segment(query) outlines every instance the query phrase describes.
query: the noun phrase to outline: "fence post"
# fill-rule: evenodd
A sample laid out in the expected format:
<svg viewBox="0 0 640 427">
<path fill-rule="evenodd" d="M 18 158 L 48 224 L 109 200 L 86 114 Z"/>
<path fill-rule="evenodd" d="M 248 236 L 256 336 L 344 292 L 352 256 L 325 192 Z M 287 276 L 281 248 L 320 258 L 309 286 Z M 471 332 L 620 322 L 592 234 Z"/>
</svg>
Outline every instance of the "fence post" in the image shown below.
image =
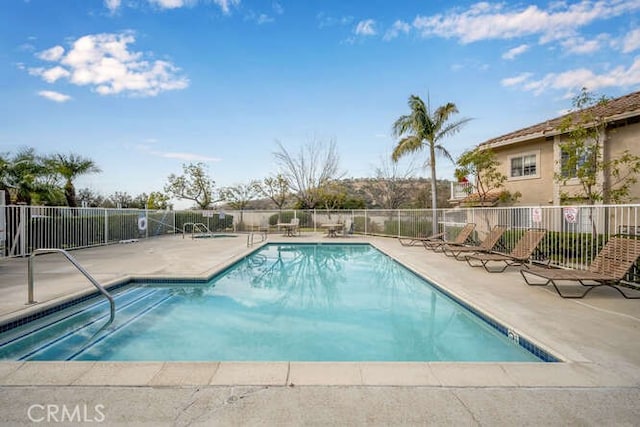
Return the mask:
<svg viewBox="0 0 640 427">
<path fill-rule="evenodd" d="M 364 234 L 365 236 L 369 235 L 367 233 L 367 210 L 365 207 L 364 214 Z"/>
<path fill-rule="evenodd" d="M 107 245 L 108 243 L 108 211 L 107 209 L 103 209 L 104 211 L 104 244 Z"/>
<path fill-rule="evenodd" d="M 317 221 L 316 210 L 314 207 L 313 212 L 313 220 L 314 234 L 317 230 L 316 227 Z"/>
<path fill-rule="evenodd" d="M 28 237 L 27 232 L 27 224 L 31 219 L 26 217 L 27 213 L 26 205 L 20 205 L 20 233 L 21 237 L 20 242 L 20 253 L 23 257 L 27 255 L 26 251 L 27 245 L 27 241 L 26 243 Z"/>
</svg>

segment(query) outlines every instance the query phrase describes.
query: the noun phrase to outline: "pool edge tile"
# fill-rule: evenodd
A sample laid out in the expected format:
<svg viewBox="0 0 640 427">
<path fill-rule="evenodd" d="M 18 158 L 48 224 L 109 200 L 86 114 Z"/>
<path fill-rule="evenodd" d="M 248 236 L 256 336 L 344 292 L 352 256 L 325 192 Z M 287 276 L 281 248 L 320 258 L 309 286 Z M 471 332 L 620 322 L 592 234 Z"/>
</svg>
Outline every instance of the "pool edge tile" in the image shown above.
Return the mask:
<svg viewBox="0 0 640 427">
<path fill-rule="evenodd" d="M 180 386 L 203 385 L 208 385 L 217 371 L 219 366 L 219 362 L 191 362 L 174 361 L 163 363 L 161 369 L 153 376 L 147 385 L 154 386 Z"/>
<path fill-rule="evenodd" d="M 362 384 L 366 386 L 441 386 L 441 382 L 436 377 L 433 373 L 428 363 L 422 362 L 362 362 L 360 367 L 362 378 Z"/>
<path fill-rule="evenodd" d="M 22 386 L 61 386 L 72 385 L 79 378 L 88 372 L 96 363 L 92 361 L 70 363 L 65 361 L 30 361 L 24 363 L 16 370 L 1 380 L 3 385 Z"/>
<path fill-rule="evenodd" d="M 20 361 L 12 361 L 2 360 L 0 363 L 0 385 L 4 385 L 4 382 L 6 378 L 22 366 L 26 362 Z"/>
<path fill-rule="evenodd" d="M 516 383 L 503 368 L 503 364 L 492 362 L 430 362 L 429 365 L 432 372 L 441 385 L 445 387 L 517 387 Z M 549 364 L 536 363 L 541 366 L 548 366 Z"/>
<path fill-rule="evenodd" d="M 93 386 L 147 386 L 163 367 L 164 362 L 96 362 L 90 369 L 70 385 L 77 386 L 82 385 Z"/>
<path fill-rule="evenodd" d="M 218 368 L 209 382 L 209 385 L 251 385 L 274 386 L 282 386 L 286 385 L 289 369 L 289 362 L 220 362 Z"/>
<path fill-rule="evenodd" d="M 362 385 L 363 383 L 360 362 L 291 362 L 290 366 L 288 386 L 317 385 Z"/>
</svg>

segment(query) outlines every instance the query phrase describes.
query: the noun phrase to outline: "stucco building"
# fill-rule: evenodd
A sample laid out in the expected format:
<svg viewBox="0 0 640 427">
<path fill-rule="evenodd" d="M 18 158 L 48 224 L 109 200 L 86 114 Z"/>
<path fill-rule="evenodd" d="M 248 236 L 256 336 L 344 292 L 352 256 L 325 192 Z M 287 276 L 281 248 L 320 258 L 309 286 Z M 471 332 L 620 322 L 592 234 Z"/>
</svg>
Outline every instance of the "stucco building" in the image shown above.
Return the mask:
<svg viewBox="0 0 640 427">
<path fill-rule="evenodd" d="M 513 194 L 518 192 L 522 195 L 514 204 L 522 206 L 542 206 L 559 205 L 565 203 L 582 203 L 579 197 L 572 197 L 569 201 L 561 199 L 563 194 L 579 195 L 580 184 L 577 179 L 569 179 L 565 184 L 554 178 L 559 171 L 564 160 L 561 145 L 568 136 L 561 129 L 567 114 L 482 142 L 479 147 L 492 149 L 500 163 L 499 169 L 507 178 L 503 188 Z M 580 111 L 604 120 L 605 124 L 600 136 L 603 160 L 618 158 L 625 150 L 640 156 L 640 92 L 635 92 Z M 600 173 L 597 178 L 597 185 L 606 189 L 613 179 L 605 173 Z M 453 187 L 452 192 L 452 202 L 462 202 L 469 195 Z M 640 202 L 640 183 L 631 186 L 631 202 Z"/>
</svg>

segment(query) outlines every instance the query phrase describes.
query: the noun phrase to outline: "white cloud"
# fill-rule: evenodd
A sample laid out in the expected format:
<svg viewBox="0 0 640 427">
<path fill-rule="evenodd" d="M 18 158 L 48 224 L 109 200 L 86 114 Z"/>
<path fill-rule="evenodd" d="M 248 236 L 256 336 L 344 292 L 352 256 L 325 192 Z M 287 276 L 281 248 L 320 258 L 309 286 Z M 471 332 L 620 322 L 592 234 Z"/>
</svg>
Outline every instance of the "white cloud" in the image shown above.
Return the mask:
<svg viewBox="0 0 640 427">
<path fill-rule="evenodd" d="M 533 92 L 538 95 L 548 89 L 565 90 L 573 90 L 585 87 L 592 91 L 608 87 L 628 87 L 640 85 L 640 56 L 627 68 L 620 66 L 601 74 L 597 74 L 592 71 L 585 68 L 570 70 L 560 73 L 550 73 L 538 80 L 529 80 L 530 73 L 524 78 L 517 80 L 520 76 L 510 79 L 505 79 L 501 82 L 506 86 L 511 86 L 520 85 L 523 90 Z M 509 85 L 504 82 L 508 80 Z"/>
<path fill-rule="evenodd" d="M 58 92 L 45 90 L 43 91 L 38 92 L 38 95 L 47 99 L 51 100 L 55 102 L 61 103 L 69 101 L 72 98 L 69 96 Z"/>
<path fill-rule="evenodd" d="M 501 84 L 506 87 L 519 85 L 528 80 L 533 74 L 528 72 L 526 72 L 510 78 L 506 78 L 501 80 Z"/>
<path fill-rule="evenodd" d="M 151 149 L 150 145 L 155 145 L 158 141 L 154 139 L 146 139 L 144 144 L 137 145 L 137 149 L 154 156 L 159 157 L 171 159 L 175 159 L 183 161 L 195 161 L 214 162 L 218 162 L 222 160 L 220 158 L 203 155 L 194 153 L 184 152 L 171 152 L 156 150 Z"/>
<path fill-rule="evenodd" d="M 183 152 L 162 152 L 152 151 L 151 154 L 165 158 L 176 159 L 184 161 L 194 161 L 217 162 L 222 160 L 219 158 L 201 155 L 199 154 Z"/>
<path fill-rule="evenodd" d="M 623 53 L 629 53 L 634 51 L 640 48 L 640 29 L 635 29 L 626 35 L 623 41 L 623 50 L 622 48 Z"/>
<path fill-rule="evenodd" d="M 47 61 L 57 61 L 64 55 L 65 49 L 61 46 L 58 45 L 51 48 L 41 52 L 37 54 L 37 58 Z"/>
<path fill-rule="evenodd" d="M 41 76 L 48 83 L 53 83 L 60 79 L 64 78 L 73 84 L 81 86 L 90 86 L 98 93 L 102 95 L 108 95 L 121 93 L 142 96 L 154 96 L 164 91 L 182 89 L 186 88 L 189 82 L 187 78 L 179 75 L 179 69 L 170 62 L 161 60 L 149 61 L 144 58 L 142 53 L 129 51 L 129 45 L 135 42 L 135 38 L 132 33 L 121 33 L 119 34 L 102 34 L 88 35 L 80 38 L 73 42 L 71 49 L 57 59 L 58 65 L 50 69 L 36 68 L 29 69 L 29 74 Z M 44 54 L 45 57 L 50 58 L 54 55 Z M 43 52 L 51 52 L 50 48 Z M 42 52 L 39 57 L 43 56 Z"/>
<path fill-rule="evenodd" d="M 281 15 L 284 13 L 284 9 L 282 5 L 277 1 L 272 2 L 272 6 L 273 10 L 276 14 Z"/>
<path fill-rule="evenodd" d="M 353 31 L 356 35 L 361 36 L 376 36 L 376 31 L 375 26 L 377 22 L 372 19 L 367 19 L 358 23 Z"/>
<path fill-rule="evenodd" d="M 185 0 L 149 0 L 150 3 L 164 9 L 171 9 L 180 8 L 186 5 L 187 1 Z"/>
<path fill-rule="evenodd" d="M 43 70 L 40 74 L 45 81 L 49 83 L 53 83 L 61 78 L 69 77 L 70 73 L 65 69 L 59 66 L 54 67 L 46 70 Z"/>
<path fill-rule="evenodd" d="M 267 23 L 274 22 L 274 18 L 271 17 L 265 14 L 260 14 L 257 19 L 256 21 L 258 24 L 262 24 Z"/>
<path fill-rule="evenodd" d="M 319 12 L 316 16 L 316 19 L 318 23 L 318 28 L 322 29 L 322 28 L 338 26 L 344 26 L 349 24 L 354 21 L 352 16 L 335 17 L 327 15 L 323 12 Z"/>
<path fill-rule="evenodd" d="M 461 12 L 455 10 L 447 13 L 430 16 L 417 16 L 412 24 L 424 37 L 435 36 L 458 39 L 463 43 L 469 43 L 481 40 L 494 39 L 507 39 L 538 34 L 542 43 L 565 38 L 574 35 L 577 29 L 598 20 L 603 20 L 640 10 L 640 2 L 636 0 L 603 0 L 595 1 L 583 0 L 575 4 L 555 3 L 546 10 L 534 5 L 523 7 L 507 8 L 508 3 L 478 3 Z"/>
<path fill-rule="evenodd" d="M 503 54 L 502 57 L 504 59 L 511 60 L 515 58 L 517 56 L 525 52 L 530 48 L 527 44 L 523 44 L 511 49 Z"/>
<path fill-rule="evenodd" d="M 178 9 L 178 8 L 194 6 L 200 1 L 204 3 L 206 2 L 202 0 L 147 0 L 148 3 L 162 9 Z M 240 0 L 208 0 L 206 1 L 216 5 L 221 9 L 224 14 L 229 14 L 232 7 L 240 5 Z M 106 7 L 113 13 L 122 6 L 122 0 L 104 0 L 105 7 Z M 277 6 L 274 5 L 274 11 Z"/>
<path fill-rule="evenodd" d="M 383 38 L 386 42 L 387 41 L 397 38 L 400 34 L 400 33 L 407 34 L 410 32 L 411 28 L 410 24 L 405 22 L 401 20 L 396 20 L 392 26 L 385 34 Z"/>
<path fill-rule="evenodd" d="M 231 6 L 237 6 L 240 4 L 240 0 L 214 0 L 215 5 L 216 4 L 222 9 L 223 13 L 228 14 L 230 13 L 230 10 Z"/>
<path fill-rule="evenodd" d="M 602 48 L 602 45 L 606 43 L 610 38 L 607 34 L 602 34 L 595 38 L 591 40 L 587 40 L 582 37 L 573 37 L 563 40 L 561 44 L 567 53 L 574 54 L 588 54 L 596 52 Z"/>
<path fill-rule="evenodd" d="M 107 8 L 112 12 L 115 12 L 121 5 L 121 0 L 104 0 L 104 3 Z"/>
<path fill-rule="evenodd" d="M 247 21 L 253 21 L 260 25 L 274 22 L 275 20 L 274 18 L 264 13 L 258 14 L 252 11 L 250 11 L 245 15 L 244 19 Z"/>
</svg>

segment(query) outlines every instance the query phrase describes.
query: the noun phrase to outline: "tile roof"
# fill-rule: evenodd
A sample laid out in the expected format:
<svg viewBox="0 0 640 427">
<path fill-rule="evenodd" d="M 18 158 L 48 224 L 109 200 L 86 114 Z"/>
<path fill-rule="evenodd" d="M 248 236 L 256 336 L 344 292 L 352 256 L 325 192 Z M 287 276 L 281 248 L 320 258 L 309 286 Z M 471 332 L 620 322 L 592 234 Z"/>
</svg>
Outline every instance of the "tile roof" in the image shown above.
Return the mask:
<svg viewBox="0 0 640 427">
<path fill-rule="evenodd" d="M 504 190 L 500 189 L 495 189 L 487 192 L 483 197 L 477 192 L 469 194 L 467 197 L 459 202 L 463 205 L 470 205 L 481 204 L 490 206 L 494 206 L 499 200 Z"/>
<path fill-rule="evenodd" d="M 588 108 L 582 111 L 591 111 L 595 116 L 615 119 L 617 116 L 629 114 L 640 116 L 640 90 L 611 100 L 606 103 Z M 500 143 L 507 143 L 511 140 L 517 139 L 520 140 L 526 138 L 527 135 L 538 137 L 547 133 L 556 131 L 563 119 L 573 113 L 569 113 L 510 133 L 486 141 L 480 144 L 481 145 Z"/>
</svg>

